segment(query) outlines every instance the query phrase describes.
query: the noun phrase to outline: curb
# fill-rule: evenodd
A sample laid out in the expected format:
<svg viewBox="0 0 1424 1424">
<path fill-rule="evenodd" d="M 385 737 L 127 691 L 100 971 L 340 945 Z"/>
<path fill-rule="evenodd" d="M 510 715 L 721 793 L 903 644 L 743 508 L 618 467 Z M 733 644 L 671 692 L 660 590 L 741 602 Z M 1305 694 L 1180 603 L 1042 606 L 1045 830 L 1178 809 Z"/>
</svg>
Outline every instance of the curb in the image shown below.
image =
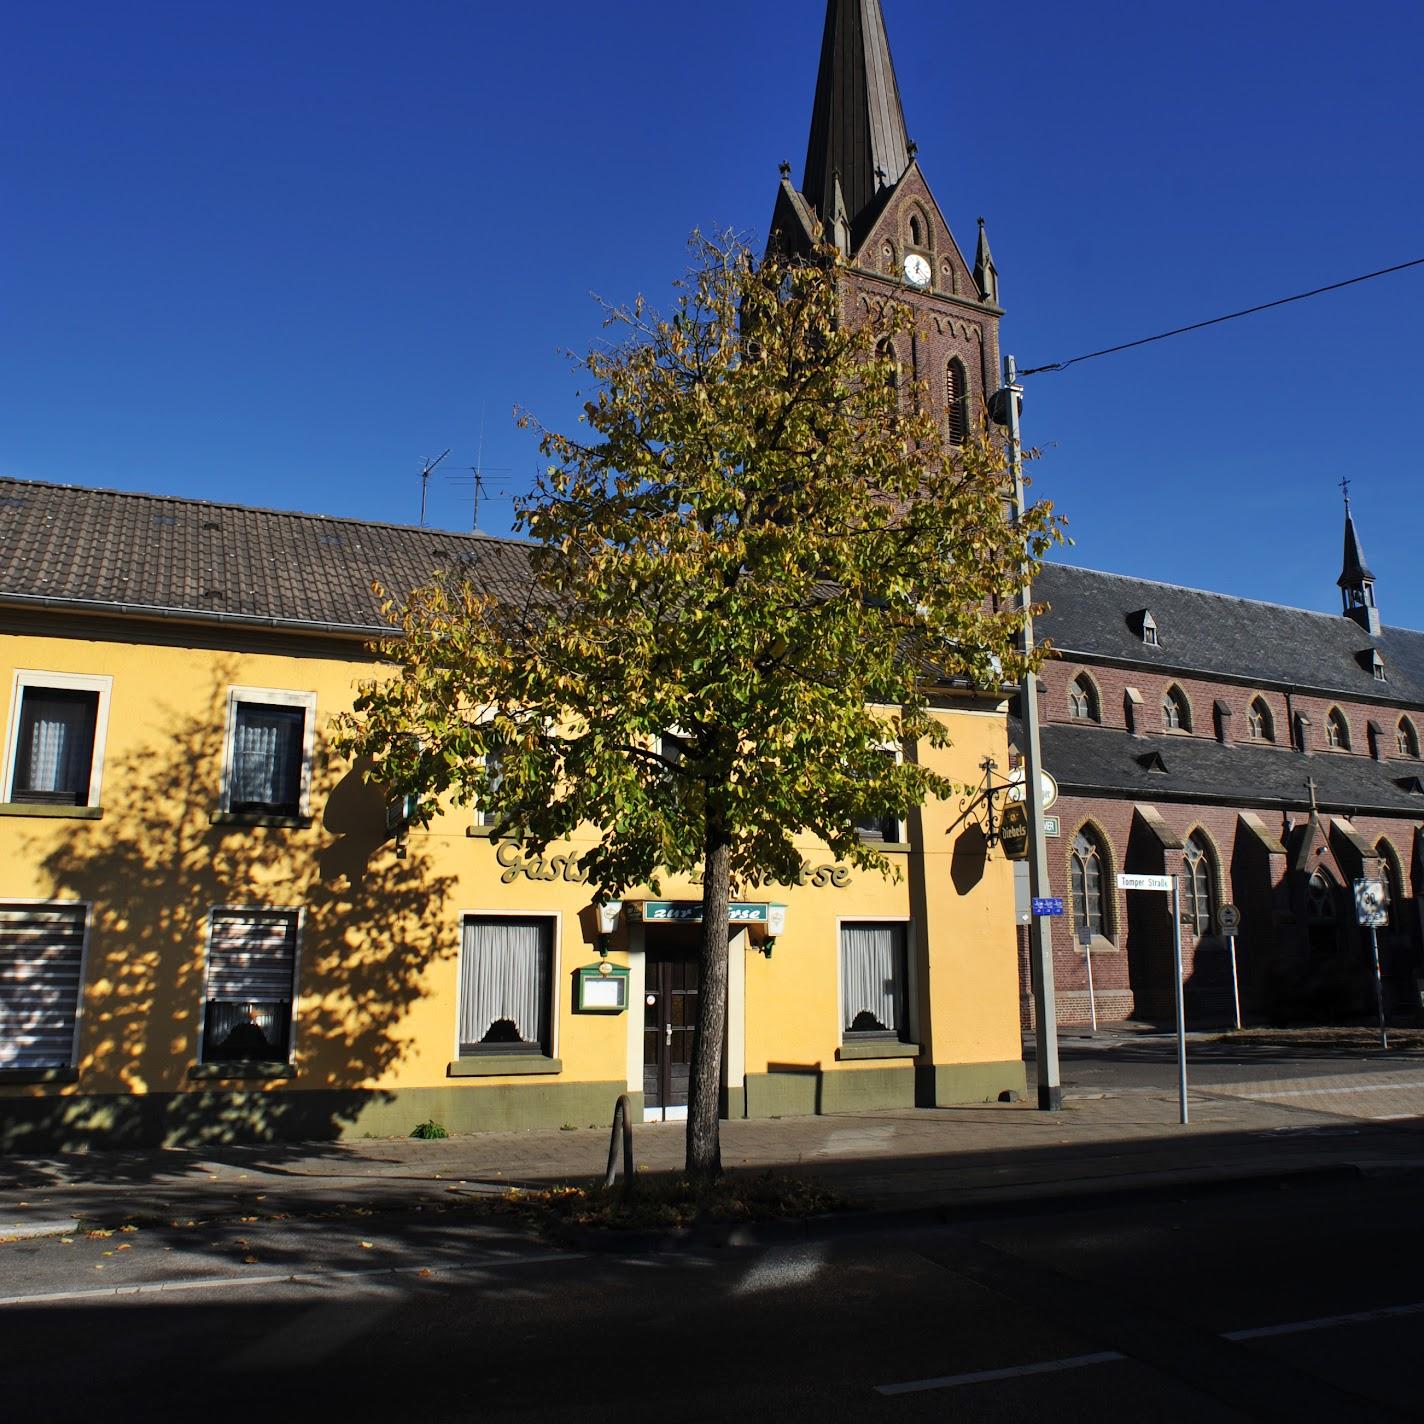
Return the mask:
<svg viewBox="0 0 1424 1424">
<path fill-rule="evenodd" d="M 1176 1177 L 1165 1174 L 1102 1189 L 1008 1192 L 922 1207 L 853 1211 L 797 1220 L 682 1227 L 665 1232 L 600 1230 L 591 1228 L 555 1230 L 551 1235 L 562 1246 L 594 1253 L 654 1254 L 693 1250 L 764 1248 L 798 1242 L 955 1226 L 1034 1215 L 1064 1215 L 1115 1206 L 1136 1206 L 1196 1197 L 1360 1181 L 1366 1171 L 1356 1163 Z"/>
<path fill-rule="evenodd" d="M 17 1222 L 0 1222 L 0 1242 L 11 1242 L 72 1234 L 84 1230 L 80 1218 L 73 1217 L 64 1219 L 46 1219 Z"/>
</svg>

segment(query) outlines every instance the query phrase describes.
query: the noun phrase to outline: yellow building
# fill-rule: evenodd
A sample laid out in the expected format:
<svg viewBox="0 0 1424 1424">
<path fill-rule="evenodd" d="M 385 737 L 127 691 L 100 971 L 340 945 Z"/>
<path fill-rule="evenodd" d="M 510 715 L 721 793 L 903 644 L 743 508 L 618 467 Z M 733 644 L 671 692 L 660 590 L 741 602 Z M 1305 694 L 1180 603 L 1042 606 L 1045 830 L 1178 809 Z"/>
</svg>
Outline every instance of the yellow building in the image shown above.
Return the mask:
<svg viewBox="0 0 1424 1424">
<path fill-rule="evenodd" d="M 403 1134 L 430 1117 L 454 1131 L 605 1122 L 622 1091 L 650 1118 L 680 1115 L 696 1013 L 696 884 L 666 883 L 659 898 L 631 894 L 601 923 L 571 844 L 537 858 L 491 834 L 469 810 L 442 813 L 426 831 L 391 830 L 384 795 L 330 750 L 326 726 L 372 669 L 366 641 L 382 630 L 369 582 L 406 590 L 458 557 L 479 579 L 517 576 L 520 546 L 500 540 L 190 501 L 0 480 L 0 726 L 0 1140 L 6 1148 Z M 958 818 L 958 804 L 930 804 L 906 825 L 866 825 L 904 872 L 898 882 L 848 869 L 808 842 L 804 879 L 736 907 L 725 1056 L 726 1114 L 758 1116 L 991 1100 L 1022 1089 L 1011 868 Z M 956 783 L 976 783 L 985 757 L 1007 766 L 1004 704 L 963 691 L 941 707 L 954 745 L 933 755 Z"/>
</svg>

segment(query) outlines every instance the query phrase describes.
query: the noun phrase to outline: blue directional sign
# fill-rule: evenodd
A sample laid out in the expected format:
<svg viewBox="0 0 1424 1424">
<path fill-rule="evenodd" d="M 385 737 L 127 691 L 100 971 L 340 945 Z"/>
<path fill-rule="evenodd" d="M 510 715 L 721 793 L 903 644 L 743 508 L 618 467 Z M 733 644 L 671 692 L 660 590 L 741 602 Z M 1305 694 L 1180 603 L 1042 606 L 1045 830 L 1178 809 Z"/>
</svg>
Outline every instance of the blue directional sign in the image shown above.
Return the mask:
<svg viewBox="0 0 1424 1424">
<path fill-rule="evenodd" d="M 1032 912 L 1035 916 L 1050 917 L 1062 917 L 1064 913 L 1064 900 L 1060 897 L 1045 897 L 1032 899 Z"/>
</svg>

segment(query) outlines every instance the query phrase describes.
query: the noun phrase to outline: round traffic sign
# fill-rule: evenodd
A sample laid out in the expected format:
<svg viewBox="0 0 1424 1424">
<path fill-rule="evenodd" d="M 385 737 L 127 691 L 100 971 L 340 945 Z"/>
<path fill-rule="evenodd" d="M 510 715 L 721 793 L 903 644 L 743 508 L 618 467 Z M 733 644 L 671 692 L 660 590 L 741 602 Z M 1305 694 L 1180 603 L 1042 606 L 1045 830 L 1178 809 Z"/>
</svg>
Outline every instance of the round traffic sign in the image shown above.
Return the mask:
<svg viewBox="0 0 1424 1424">
<path fill-rule="evenodd" d="M 1234 904 L 1224 904 L 1219 907 L 1217 914 L 1218 928 L 1222 934 L 1234 934 L 1239 928 L 1241 917 L 1239 909 Z"/>
</svg>

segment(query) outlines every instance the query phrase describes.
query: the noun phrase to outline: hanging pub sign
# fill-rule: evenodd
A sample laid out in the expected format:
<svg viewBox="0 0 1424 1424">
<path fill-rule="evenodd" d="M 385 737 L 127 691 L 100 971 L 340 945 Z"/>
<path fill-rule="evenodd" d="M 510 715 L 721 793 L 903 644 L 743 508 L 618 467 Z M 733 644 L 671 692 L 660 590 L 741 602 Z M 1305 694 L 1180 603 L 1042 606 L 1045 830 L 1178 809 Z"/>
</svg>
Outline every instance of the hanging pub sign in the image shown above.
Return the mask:
<svg viewBox="0 0 1424 1424">
<path fill-rule="evenodd" d="M 1020 802 L 1010 802 L 1004 808 L 999 830 L 999 839 L 1006 859 L 1013 861 L 1025 860 L 1028 856 L 1029 834 L 1028 820 L 1024 805 Z"/>
</svg>

